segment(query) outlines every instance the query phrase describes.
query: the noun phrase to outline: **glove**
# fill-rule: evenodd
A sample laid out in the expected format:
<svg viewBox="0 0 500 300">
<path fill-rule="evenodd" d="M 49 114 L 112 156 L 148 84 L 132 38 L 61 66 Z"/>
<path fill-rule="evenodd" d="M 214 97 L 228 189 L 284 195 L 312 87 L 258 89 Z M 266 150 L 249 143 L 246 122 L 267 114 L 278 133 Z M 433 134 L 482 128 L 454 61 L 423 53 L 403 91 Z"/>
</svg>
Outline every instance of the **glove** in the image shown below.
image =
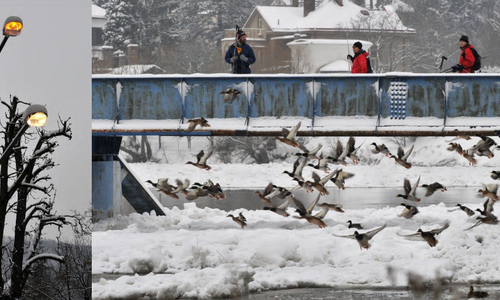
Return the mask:
<svg viewBox="0 0 500 300">
<path fill-rule="evenodd" d="M 457 64 L 457 68 L 459 72 L 460 71 L 464 70 L 464 66 L 460 64 Z"/>
<path fill-rule="evenodd" d="M 241 53 L 240 58 L 243 62 L 247 62 L 248 60 L 248 59 L 243 53 L 242 55 Z"/>
<path fill-rule="evenodd" d="M 230 58 L 230 62 L 234 64 L 235 62 L 238 58 L 237 56 L 234 56 Z"/>
<path fill-rule="evenodd" d="M 353 56 L 349 54 L 347 55 L 347 59 L 351 60 L 352 62 L 353 60 Z"/>
<path fill-rule="evenodd" d="M 451 69 L 453 73 L 459 72 L 458 71 L 458 65 L 456 65 L 451 68 Z"/>
</svg>

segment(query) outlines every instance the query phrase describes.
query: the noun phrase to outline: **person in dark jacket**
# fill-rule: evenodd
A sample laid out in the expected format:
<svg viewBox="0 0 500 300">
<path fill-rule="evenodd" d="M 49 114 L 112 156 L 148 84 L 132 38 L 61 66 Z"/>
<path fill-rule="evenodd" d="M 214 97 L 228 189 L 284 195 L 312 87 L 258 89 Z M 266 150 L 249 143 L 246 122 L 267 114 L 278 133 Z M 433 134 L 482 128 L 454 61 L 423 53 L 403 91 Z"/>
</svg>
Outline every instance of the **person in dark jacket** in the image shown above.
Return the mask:
<svg viewBox="0 0 500 300">
<path fill-rule="evenodd" d="M 232 64 L 233 68 L 233 73 L 238 74 L 250 74 L 251 72 L 250 65 L 255 63 L 256 59 L 253 50 L 246 42 L 246 36 L 245 32 L 240 30 L 237 34 L 237 45 L 233 44 L 230 46 L 226 54 L 225 59 L 226 62 Z"/>
<path fill-rule="evenodd" d="M 362 49 L 362 43 L 358 41 L 358 42 L 354 43 L 353 46 L 354 57 L 350 55 L 346 57 L 351 60 L 352 64 L 351 73 L 355 74 L 356 73 L 368 73 L 368 69 L 367 58 L 369 55 L 369 53 Z"/>
<path fill-rule="evenodd" d="M 472 66 L 473 66 L 475 62 L 475 58 L 471 49 L 475 47 L 469 44 L 469 39 L 467 36 L 463 35 L 459 40 L 460 48 L 462 52 L 460 56 L 459 64 L 456 65 L 452 67 L 452 71 L 454 72 L 465 73 L 474 73 L 474 70 L 472 70 Z"/>
</svg>

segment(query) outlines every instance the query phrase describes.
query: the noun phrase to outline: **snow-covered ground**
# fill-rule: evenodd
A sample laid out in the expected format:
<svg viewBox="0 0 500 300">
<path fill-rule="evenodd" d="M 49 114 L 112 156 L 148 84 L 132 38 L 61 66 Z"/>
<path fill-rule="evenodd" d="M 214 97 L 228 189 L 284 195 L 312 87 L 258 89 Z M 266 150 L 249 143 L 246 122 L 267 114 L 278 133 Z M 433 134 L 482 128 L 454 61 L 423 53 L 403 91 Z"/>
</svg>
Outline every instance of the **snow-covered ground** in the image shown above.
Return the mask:
<svg viewBox="0 0 500 300">
<path fill-rule="evenodd" d="M 270 289 L 280 289 L 298 287 L 332 287 L 341 285 L 406 286 L 409 271 L 430 280 L 443 276 L 454 283 L 500 283 L 500 261 L 497 257 L 500 229 L 498 225 L 481 225 L 468 231 L 463 231 L 475 223 L 476 216 L 470 217 L 460 210 L 455 210 L 442 204 L 420 207 L 420 213 L 410 220 L 396 217 L 402 210 L 401 206 L 352 210 L 343 213 L 329 212 L 325 219 L 327 227 L 322 229 L 303 220 L 283 217 L 268 211 L 237 209 L 233 214 L 244 213 L 249 225 L 243 230 L 227 216 L 227 212 L 217 209 L 197 207 L 195 203 L 186 203 L 183 208 L 164 209 L 166 216 L 132 214 L 102 221 L 93 226 L 93 274 L 108 273 L 137 273 L 132 276 L 126 275 L 114 280 L 104 280 L 93 284 L 93 299 L 120 299 L 221 298 Z M 371 154 L 368 145 L 372 142 L 385 142 L 392 152 L 396 152 L 395 140 L 376 138 L 357 138 L 358 143 L 365 142 L 360 150 L 362 160 L 359 165 L 343 167 L 347 171 L 355 173 L 355 177 L 347 181 L 346 187 L 401 186 L 404 176 L 412 181 L 422 175 L 421 183 L 438 181 L 449 188 L 455 186 L 470 186 L 474 189 L 481 185 L 495 183 L 488 175 L 491 170 L 500 169 L 498 155 L 491 159 L 480 157 L 477 166 L 469 166 L 465 158 L 446 150 L 448 138 L 418 138 L 409 160 L 415 167 L 406 169 L 394 163 L 393 159 Z M 180 146 L 170 143 L 162 149 L 167 153 L 169 164 L 131 164 L 135 172 L 143 181 L 162 177 L 188 179 L 202 182 L 210 178 L 215 182 L 220 182 L 223 188 L 263 188 L 270 181 L 276 184 L 291 187 L 290 178 L 281 172 L 285 170 L 291 171 L 293 158 L 285 162 L 260 165 L 239 163 L 235 164 L 220 164 L 215 157 L 208 161 L 212 171 L 199 170 L 184 163 L 200 150 L 207 149 L 202 143 L 194 143 L 191 151 L 172 151 Z M 367 230 L 387 223 L 386 228 L 374 237 L 371 249 L 361 251 L 355 240 L 333 236 L 352 234 L 354 230 L 346 228 L 347 219 L 362 223 Z M 432 249 L 425 241 L 408 239 L 397 235 L 435 228 L 450 220 L 450 227 L 438 236 L 439 244 Z M 306 146 L 311 149 L 319 142 L 327 149 L 327 139 L 313 138 Z M 459 141 L 465 148 L 477 143 L 478 137 L 470 141 Z M 466 204 L 473 210 L 479 207 L 478 202 Z M 285 146 L 285 151 L 294 152 Z"/>
</svg>

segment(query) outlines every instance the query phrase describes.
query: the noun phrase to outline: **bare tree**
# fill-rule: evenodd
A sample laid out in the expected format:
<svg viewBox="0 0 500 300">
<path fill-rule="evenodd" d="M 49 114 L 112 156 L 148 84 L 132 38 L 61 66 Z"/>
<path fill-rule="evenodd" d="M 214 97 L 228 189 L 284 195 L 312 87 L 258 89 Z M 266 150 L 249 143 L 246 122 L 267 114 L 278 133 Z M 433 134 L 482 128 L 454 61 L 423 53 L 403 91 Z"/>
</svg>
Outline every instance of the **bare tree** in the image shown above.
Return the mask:
<svg viewBox="0 0 500 300">
<path fill-rule="evenodd" d="M 60 136 L 71 140 L 72 134 L 69 120 L 59 120 L 59 129 L 54 131 L 37 130 L 36 133 L 26 133 L 25 121 L 22 113 L 19 112 L 19 106 L 28 104 L 21 101 L 14 96 L 9 103 L 0 101 L 7 109 L 5 124 L 1 124 L 4 141 L 2 158 L 4 158 L 0 166 L 0 236 L 4 241 L 6 218 L 8 214 L 15 214 L 14 237 L 12 247 L 0 247 L 0 256 L 2 260 L 0 267 L 0 294 L 3 299 L 16 299 L 21 297 L 27 280 L 38 262 L 50 260 L 64 262 L 64 257 L 55 253 L 44 252 L 40 244 L 44 230 L 47 226 L 54 226 L 60 229 L 64 226 L 72 224 L 76 216 L 72 215 L 60 215 L 54 214 L 53 209 L 55 194 L 54 186 L 50 183 L 51 177 L 45 172 L 56 165 L 50 156 L 58 145 L 54 140 Z M 33 140 L 34 147 L 27 146 Z M 13 142 L 14 148 L 8 147 Z M 20 142 L 23 137 L 25 142 Z"/>
</svg>

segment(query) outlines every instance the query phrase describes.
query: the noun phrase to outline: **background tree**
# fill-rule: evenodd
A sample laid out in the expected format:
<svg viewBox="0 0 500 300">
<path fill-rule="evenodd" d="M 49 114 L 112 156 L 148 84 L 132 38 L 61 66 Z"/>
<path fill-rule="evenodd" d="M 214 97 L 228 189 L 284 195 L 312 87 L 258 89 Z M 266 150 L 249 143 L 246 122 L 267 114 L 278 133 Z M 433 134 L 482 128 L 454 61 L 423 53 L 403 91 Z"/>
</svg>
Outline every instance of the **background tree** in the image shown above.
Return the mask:
<svg viewBox="0 0 500 300">
<path fill-rule="evenodd" d="M 20 101 L 17 97 L 13 97 L 9 103 L 0 101 L 7 109 L 5 116 L 5 123 L 1 124 L 4 140 L 3 151 L 13 141 L 15 146 L 11 152 L 3 153 L 7 158 L 0 166 L 0 237 L 8 247 L 1 246 L 0 253 L 2 260 L 0 267 L 0 294 L 3 299 L 16 299 L 21 297 L 26 283 L 33 270 L 39 267 L 40 262 L 50 260 L 64 262 L 64 257 L 55 253 L 44 252 L 41 246 L 42 234 L 47 227 L 54 226 L 60 230 L 64 226 L 72 224 L 78 217 L 74 215 L 58 215 L 53 212 L 55 197 L 54 185 L 50 183 L 51 178 L 47 171 L 54 167 L 55 163 L 50 156 L 58 145 L 55 139 L 61 137 L 71 139 L 72 135 L 69 120 L 59 120 L 59 129 L 52 131 L 38 130 L 34 133 L 23 133 L 25 142 L 14 138 L 24 127 L 25 121 L 19 107 L 29 104 Z M 5 237 L 5 223 L 7 214 L 15 214 L 14 239 Z M 30 141 L 35 147 L 29 146 Z"/>
</svg>

